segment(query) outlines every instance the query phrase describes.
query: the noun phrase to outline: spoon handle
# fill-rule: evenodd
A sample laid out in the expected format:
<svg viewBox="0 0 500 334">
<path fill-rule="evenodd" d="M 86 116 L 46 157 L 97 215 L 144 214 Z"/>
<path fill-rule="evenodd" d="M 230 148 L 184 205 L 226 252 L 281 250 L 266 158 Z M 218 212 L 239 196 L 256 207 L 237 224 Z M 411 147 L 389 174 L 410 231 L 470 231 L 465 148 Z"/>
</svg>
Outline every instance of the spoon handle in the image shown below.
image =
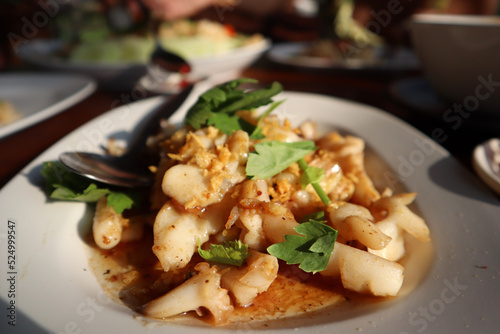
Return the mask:
<svg viewBox="0 0 500 334">
<path fill-rule="evenodd" d="M 178 94 L 171 96 L 162 104 L 154 110 L 143 120 L 139 123 L 133 132 L 135 135 L 129 143 L 126 155 L 129 156 L 139 156 L 142 151 L 144 150 L 146 143 L 148 137 L 156 134 L 159 129 L 160 120 L 169 118 L 174 112 L 178 110 L 190 95 L 193 89 L 194 85 L 189 85 Z"/>
</svg>

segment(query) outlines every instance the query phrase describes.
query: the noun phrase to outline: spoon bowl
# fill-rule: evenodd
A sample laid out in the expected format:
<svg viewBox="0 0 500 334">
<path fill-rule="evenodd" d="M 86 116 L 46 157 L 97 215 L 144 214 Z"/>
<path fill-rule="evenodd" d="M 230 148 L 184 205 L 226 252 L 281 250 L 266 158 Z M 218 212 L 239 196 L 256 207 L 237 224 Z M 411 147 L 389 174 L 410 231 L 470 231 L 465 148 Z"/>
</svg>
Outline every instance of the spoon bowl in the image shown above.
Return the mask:
<svg viewBox="0 0 500 334">
<path fill-rule="evenodd" d="M 59 156 L 59 160 L 68 168 L 72 171 L 78 174 L 93 180 L 110 185 L 129 188 L 144 187 L 150 187 L 153 183 L 153 174 L 149 172 L 146 166 L 131 166 L 133 160 L 126 157 L 116 157 L 98 154 L 83 152 L 64 152 Z"/>
</svg>

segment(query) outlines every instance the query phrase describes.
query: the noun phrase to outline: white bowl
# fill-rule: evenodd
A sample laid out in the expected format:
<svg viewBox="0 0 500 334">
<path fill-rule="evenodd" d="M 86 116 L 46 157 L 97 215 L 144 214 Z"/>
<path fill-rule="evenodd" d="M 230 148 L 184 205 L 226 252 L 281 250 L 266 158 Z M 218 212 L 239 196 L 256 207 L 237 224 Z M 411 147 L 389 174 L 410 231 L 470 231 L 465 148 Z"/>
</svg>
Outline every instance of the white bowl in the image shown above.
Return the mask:
<svg viewBox="0 0 500 334">
<path fill-rule="evenodd" d="M 183 89 L 185 82 L 196 82 L 208 79 L 214 85 L 239 77 L 242 71 L 253 63 L 264 53 L 270 48 L 271 44 L 270 40 L 266 39 L 262 39 L 261 41 L 234 49 L 229 52 L 215 55 L 195 57 L 187 59 L 191 67 L 190 72 L 184 75 L 177 73 L 168 72 L 159 68 L 155 65 L 147 67 L 147 74 L 142 77 L 139 82 L 140 86 L 146 90 L 154 93 L 165 94 L 177 93 Z"/>
<path fill-rule="evenodd" d="M 199 79 L 224 72 L 228 72 L 232 71 L 241 70 L 249 66 L 261 56 L 265 52 L 270 48 L 271 44 L 270 40 L 266 39 L 263 39 L 256 43 L 243 46 L 226 53 L 218 55 L 202 57 L 197 57 L 189 59 L 188 60 L 192 66 L 192 71 L 191 75 L 193 79 Z"/>
<path fill-rule="evenodd" d="M 411 28 L 412 39 L 422 63 L 426 77 L 437 94 L 449 103 L 453 108 L 457 107 L 470 113 L 477 111 L 485 114 L 500 113 L 500 17 L 489 16 L 432 14 L 417 14 L 412 17 Z"/>
</svg>

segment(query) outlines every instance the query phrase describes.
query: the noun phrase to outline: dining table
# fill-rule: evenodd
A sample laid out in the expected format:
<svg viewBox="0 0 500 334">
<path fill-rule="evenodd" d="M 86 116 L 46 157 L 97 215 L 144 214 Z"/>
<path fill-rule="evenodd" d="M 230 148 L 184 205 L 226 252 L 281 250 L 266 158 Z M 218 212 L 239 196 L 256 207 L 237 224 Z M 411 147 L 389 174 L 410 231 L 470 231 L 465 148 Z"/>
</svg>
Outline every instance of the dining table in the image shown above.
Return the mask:
<svg viewBox="0 0 500 334">
<path fill-rule="evenodd" d="M 463 121 L 458 129 L 447 122 L 443 115 L 451 105 L 443 104 L 441 109 L 426 110 L 425 102 L 421 106 L 409 103 L 397 95 L 397 85 L 409 80 L 422 78 L 425 72 L 420 68 L 382 70 L 378 69 L 314 68 L 275 63 L 264 55 L 260 59 L 240 73 L 241 77 L 254 78 L 264 85 L 277 81 L 281 83 L 285 91 L 303 92 L 326 95 L 375 107 L 393 115 L 416 128 L 431 138 L 447 150 L 469 170 L 474 172 L 471 160 L 473 151 L 476 146 L 498 134 L 496 123 L 483 120 L 481 115 L 475 114 Z M 0 166 L 0 189 L 36 157 L 66 135 L 96 117 L 120 105 L 133 102 L 160 94 L 150 92 L 138 94 L 130 90 L 116 90 L 98 86 L 93 93 L 78 103 L 51 117 L 22 130 L 0 139 L 0 150 L 2 154 Z M 28 70 L 22 64 L 7 68 L 4 72 L 11 73 Z"/>
</svg>

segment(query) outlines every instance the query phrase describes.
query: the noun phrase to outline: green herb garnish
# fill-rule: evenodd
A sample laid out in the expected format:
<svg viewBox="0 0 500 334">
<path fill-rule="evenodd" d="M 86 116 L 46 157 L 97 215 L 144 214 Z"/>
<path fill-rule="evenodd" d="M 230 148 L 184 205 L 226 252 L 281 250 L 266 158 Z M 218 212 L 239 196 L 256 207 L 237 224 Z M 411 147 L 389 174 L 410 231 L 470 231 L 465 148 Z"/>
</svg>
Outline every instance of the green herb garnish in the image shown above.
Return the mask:
<svg viewBox="0 0 500 334">
<path fill-rule="evenodd" d="M 288 264 L 299 264 L 299 268 L 307 272 L 315 273 L 326 269 L 330 256 L 333 251 L 338 232 L 334 229 L 320 221 L 312 220 L 312 219 L 307 222 L 300 224 L 294 230 L 301 235 L 284 235 L 285 241 L 280 243 L 274 244 L 267 248 L 268 253 L 284 261 Z"/>
<path fill-rule="evenodd" d="M 320 185 L 319 183 L 322 179 L 324 175 L 324 170 L 318 167 L 309 166 L 304 159 L 299 159 L 298 163 L 303 172 L 300 179 L 301 186 L 304 188 L 309 184 L 311 184 L 323 203 L 323 204 L 328 205 L 331 201 L 328 196 Z"/>
<path fill-rule="evenodd" d="M 268 104 L 272 102 L 271 98 L 282 91 L 282 85 L 277 82 L 273 82 L 269 88 L 247 91 L 237 88 L 244 83 L 257 83 L 257 80 L 246 78 L 239 79 L 227 82 L 214 87 L 202 94 L 194 105 L 190 109 L 187 114 L 184 122 L 196 129 L 209 125 L 212 125 L 225 133 L 230 134 L 234 131 L 239 130 L 244 130 L 251 133 L 255 127 L 250 124 L 239 117 L 236 113 L 243 110 L 251 110 Z"/>
<path fill-rule="evenodd" d="M 248 251 L 248 245 L 242 243 L 242 242 L 238 240 L 234 241 L 225 242 L 223 245 L 219 244 L 211 244 L 209 250 L 202 250 L 200 242 L 198 245 L 198 252 L 200 256 L 206 260 L 223 264 L 238 266 L 243 265 L 246 259 L 250 255 Z"/>
<path fill-rule="evenodd" d="M 59 200 L 76 201 L 91 203 L 98 201 L 102 196 L 107 196 L 107 205 L 112 207 L 119 214 L 125 210 L 130 208 L 138 202 L 133 194 L 111 190 L 102 186 L 101 184 L 92 182 L 86 178 L 76 174 L 67 169 L 63 164 L 57 161 L 49 161 L 43 163 L 41 173 L 45 181 L 45 191 L 50 198 Z"/>
<path fill-rule="evenodd" d="M 313 141 L 301 141 L 289 143 L 278 141 L 265 141 L 255 145 L 255 152 L 250 153 L 248 159 L 246 167 L 246 174 L 254 179 L 267 179 L 279 173 L 284 170 L 293 163 L 305 157 L 306 155 L 315 151 L 316 147 Z"/>
<path fill-rule="evenodd" d="M 304 223 L 309 221 L 310 220 L 321 221 L 325 221 L 325 213 L 322 209 L 321 211 L 314 212 L 310 214 L 304 216 L 299 223 Z"/>
</svg>

